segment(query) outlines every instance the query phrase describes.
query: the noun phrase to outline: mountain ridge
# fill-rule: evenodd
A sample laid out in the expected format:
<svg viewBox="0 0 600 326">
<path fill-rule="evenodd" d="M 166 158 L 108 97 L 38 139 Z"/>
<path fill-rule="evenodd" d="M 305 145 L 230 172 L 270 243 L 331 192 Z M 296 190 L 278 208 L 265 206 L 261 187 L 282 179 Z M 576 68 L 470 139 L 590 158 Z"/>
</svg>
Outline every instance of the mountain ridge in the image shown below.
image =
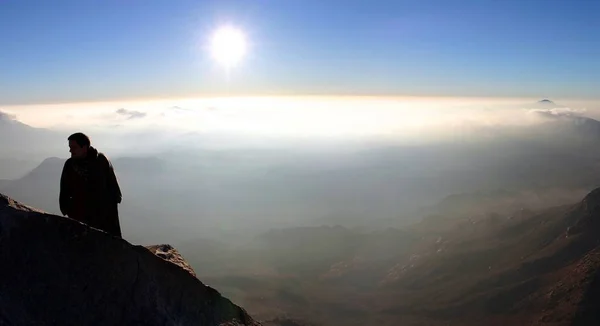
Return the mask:
<svg viewBox="0 0 600 326">
<path fill-rule="evenodd" d="M 0 323 L 4 325 L 36 325 L 50 323 L 64 325 L 172 325 L 189 324 L 212 325 L 259 325 L 245 311 L 194 277 L 193 273 L 178 264 L 172 247 L 163 245 L 146 247 L 134 245 L 71 219 L 46 213 L 20 203 L 0 194 L 0 261 L 3 267 L 0 271 Z"/>
<path fill-rule="evenodd" d="M 596 325 L 600 320 L 600 316 L 594 312 L 600 304 L 597 296 L 590 300 L 588 292 L 596 293 L 593 280 L 600 278 L 600 222 L 600 188 L 596 188 L 577 204 L 561 206 L 545 210 L 521 221 L 490 229 L 469 239 L 459 238 L 442 239 L 438 246 L 438 252 L 429 256 L 423 255 L 409 266 L 400 271 L 399 277 L 385 287 L 400 289 L 422 289 L 423 293 L 410 295 L 413 299 L 406 299 L 410 304 L 391 304 L 385 311 L 392 313 L 403 312 L 420 315 L 428 311 L 428 315 L 446 319 L 449 325 L 493 324 L 524 323 L 535 325 L 590 325 L 592 320 Z M 442 288 L 446 290 L 433 299 L 426 294 Z M 564 311 L 553 312 L 553 307 L 559 307 Z M 418 309 L 420 303 L 428 308 Z M 562 301 L 571 304 L 559 306 Z M 398 295 L 392 291 L 387 295 Z"/>
</svg>

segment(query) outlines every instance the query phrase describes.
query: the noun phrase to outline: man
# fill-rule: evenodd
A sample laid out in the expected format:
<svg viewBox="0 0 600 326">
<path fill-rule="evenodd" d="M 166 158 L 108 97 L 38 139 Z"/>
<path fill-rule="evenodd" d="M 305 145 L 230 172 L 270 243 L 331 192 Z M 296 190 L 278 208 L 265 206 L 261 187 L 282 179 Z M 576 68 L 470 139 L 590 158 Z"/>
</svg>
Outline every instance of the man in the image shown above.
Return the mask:
<svg viewBox="0 0 600 326">
<path fill-rule="evenodd" d="M 62 214 L 118 237 L 122 237 L 117 206 L 122 201 L 122 195 L 112 164 L 104 154 L 98 152 L 91 144 L 89 137 L 82 133 L 75 133 L 68 138 L 71 157 L 65 162 L 61 176 L 59 202 Z"/>
</svg>

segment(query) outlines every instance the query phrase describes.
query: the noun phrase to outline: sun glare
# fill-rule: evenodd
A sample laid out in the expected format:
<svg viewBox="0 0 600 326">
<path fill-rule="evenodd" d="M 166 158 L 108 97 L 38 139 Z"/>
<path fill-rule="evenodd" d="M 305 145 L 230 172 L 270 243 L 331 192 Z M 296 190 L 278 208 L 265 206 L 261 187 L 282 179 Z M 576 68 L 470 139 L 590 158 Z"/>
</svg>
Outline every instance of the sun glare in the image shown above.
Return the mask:
<svg viewBox="0 0 600 326">
<path fill-rule="evenodd" d="M 216 30 L 211 39 L 211 50 L 213 58 L 220 64 L 226 68 L 230 68 L 238 64 L 245 54 L 246 52 L 246 42 L 244 34 L 237 28 L 229 26 L 225 26 Z"/>
</svg>

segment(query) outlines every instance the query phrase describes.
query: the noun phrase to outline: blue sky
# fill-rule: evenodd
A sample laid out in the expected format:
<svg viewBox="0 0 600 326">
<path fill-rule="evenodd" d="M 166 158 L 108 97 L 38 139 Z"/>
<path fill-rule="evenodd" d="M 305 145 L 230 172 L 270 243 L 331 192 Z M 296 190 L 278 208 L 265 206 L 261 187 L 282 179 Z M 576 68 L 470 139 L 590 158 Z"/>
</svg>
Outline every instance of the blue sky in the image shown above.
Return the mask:
<svg viewBox="0 0 600 326">
<path fill-rule="evenodd" d="M 349 94 L 439 96 L 546 97 L 599 98 L 600 77 L 600 0 L 378 0 L 256 0 L 252 1 L 124 0 L 1 0 L 0 5 L 0 104 L 94 101 L 125 98 L 172 97 L 209 94 Z M 242 63 L 227 75 L 211 58 L 204 46 L 214 29 L 229 22 L 244 30 L 250 43 L 249 53 Z"/>
</svg>

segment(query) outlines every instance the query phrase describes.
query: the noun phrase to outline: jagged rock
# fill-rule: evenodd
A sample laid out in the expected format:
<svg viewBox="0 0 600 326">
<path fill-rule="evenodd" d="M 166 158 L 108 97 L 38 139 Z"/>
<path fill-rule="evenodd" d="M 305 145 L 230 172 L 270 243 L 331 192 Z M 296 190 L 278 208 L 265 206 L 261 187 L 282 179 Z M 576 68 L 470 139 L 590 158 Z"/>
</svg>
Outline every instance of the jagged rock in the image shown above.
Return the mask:
<svg viewBox="0 0 600 326">
<path fill-rule="evenodd" d="M 163 244 L 159 245 L 154 245 L 145 247 L 157 256 L 163 259 L 179 266 L 185 270 L 195 277 L 198 277 L 193 269 L 175 248 L 167 244 Z"/>
<path fill-rule="evenodd" d="M 127 242 L 68 218 L 48 214 L 21 204 L 0 194 L 0 325 L 259 325 L 246 312 L 194 277 L 195 273 L 177 252 L 168 245 L 145 247 L 132 245 Z"/>
</svg>

